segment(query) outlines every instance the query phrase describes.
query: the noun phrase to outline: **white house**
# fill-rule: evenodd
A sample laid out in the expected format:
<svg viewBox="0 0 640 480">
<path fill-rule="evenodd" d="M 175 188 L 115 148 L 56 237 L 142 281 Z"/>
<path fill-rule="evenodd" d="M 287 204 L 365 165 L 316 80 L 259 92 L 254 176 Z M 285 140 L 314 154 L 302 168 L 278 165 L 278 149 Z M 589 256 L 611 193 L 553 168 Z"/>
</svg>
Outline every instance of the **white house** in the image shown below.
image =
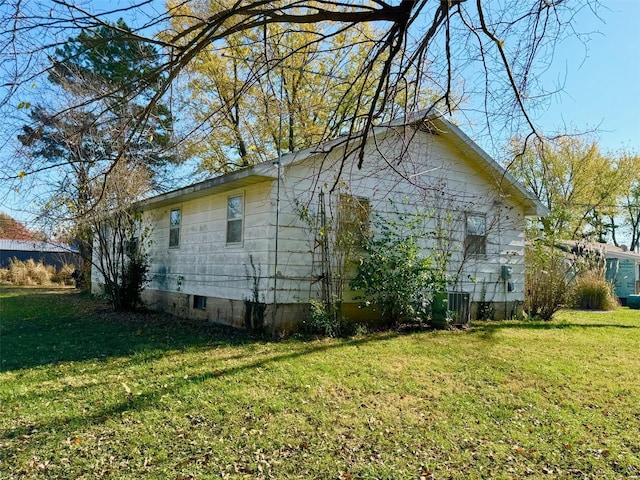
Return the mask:
<svg viewBox="0 0 640 480">
<path fill-rule="evenodd" d="M 355 145 L 342 138 L 274 160 L 144 200 L 138 204 L 153 232 L 149 248 L 151 281 L 143 295 L 149 307 L 244 328 L 258 316 L 272 332 L 293 328 L 306 314 L 310 299 L 336 295 L 336 289 L 345 289 L 343 308 L 346 316 L 364 318 L 375 315 L 371 310 L 360 309 L 346 283 L 335 282 L 345 253 L 338 244 L 331 245 L 326 238 L 337 235 L 345 218 L 352 223 L 371 223 L 373 214 L 385 219 L 395 208 L 427 212 L 431 228 L 439 234 L 425 236 L 425 243 L 447 251 L 452 282 L 449 290 L 469 293 L 473 311 L 480 305 L 491 306 L 497 318 L 518 312 L 524 299 L 524 241 L 525 217 L 547 214 L 544 206 L 456 126 L 439 114 L 419 115 L 378 128 L 366 139 L 364 161 L 360 169 L 355 153 L 344 155 Z"/>
</svg>

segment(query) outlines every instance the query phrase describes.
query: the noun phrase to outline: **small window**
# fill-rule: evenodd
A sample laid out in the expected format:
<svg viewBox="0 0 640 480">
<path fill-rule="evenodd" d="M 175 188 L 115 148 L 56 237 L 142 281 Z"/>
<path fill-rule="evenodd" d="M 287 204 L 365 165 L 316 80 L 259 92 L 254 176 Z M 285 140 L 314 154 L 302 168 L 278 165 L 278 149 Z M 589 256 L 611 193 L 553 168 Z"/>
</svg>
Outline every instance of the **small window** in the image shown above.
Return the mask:
<svg viewBox="0 0 640 480">
<path fill-rule="evenodd" d="M 466 219 L 466 227 L 465 250 L 466 253 L 472 255 L 482 255 L 486 254 L 486 245 L 487 241 L 486 228 L 486 216 L 483 214 L 467 214 Z"/>
<path fill-rule="evenodd" d="M 180 209 L 171 210 L 170 218 L 170 222 L 169 245 L 171 247 L 178 247 L 180 242 L 181 211 Z"/>
<path fill-rule="evenodd" d="M 194 295 L 193 300 L 193 308 L 195 309 L 206 310 L 206 296 Z"/>
<path fill-rule="evenodd" d="M 243 242 L 243 228 L 244 206 L 244 199 L 243 195 L 238 195 L 236 196 L 228 197 L 227 202 L 227 220 L 226 243 L 229 244 L 238 244 Z"/>
</svg>

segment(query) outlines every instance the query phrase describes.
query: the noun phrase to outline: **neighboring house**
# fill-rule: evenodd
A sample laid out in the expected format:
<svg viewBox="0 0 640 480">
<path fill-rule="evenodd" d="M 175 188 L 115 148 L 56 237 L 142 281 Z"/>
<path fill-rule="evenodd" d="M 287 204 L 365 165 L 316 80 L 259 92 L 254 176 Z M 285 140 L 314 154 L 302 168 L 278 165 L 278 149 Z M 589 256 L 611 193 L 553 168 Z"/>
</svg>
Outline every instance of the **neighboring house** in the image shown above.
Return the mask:
<svg viewBox="0 0 640 480">
<path fill-rule="evenodd" d="M 629 251 L 627 247 L 617 247 L 610 244 L 591 242 L 561 241 L 559 247 L 563 250 L 569 253 L 573 256 L 584 256 L 595 252 L 602 261 L 606 262 L 605 269 L 605 279 L 613 285 L 615 294 L 623 306 L 627 306 L 627 298 L 631 295 L 635 295 L 640 293 L 640 254 Z"/>
<path fill-rule="evenodd" d="M 0 268 L 8 268 L 11 259 L 16 259 L 22 261 L 26 261 L 30 259 L 36 262 L 41 262 L 45 265 L 52 265 L 58 269 L 65 264 L 79 265 L 79 257 L 78 252 L 72 249 L 71 247 L 56 243 L 37 240 L 26 240 L 0 239 Z"/>
<path fill-rule="evenodd" d="M 376 129 L 367 139 L 363 167 L 359 169 L 354 155 L 344 155 L 344 150 L 354 147 L 343 138 L 312 148 L 282 156 L 279 160 L 251 167 L 144 200 L 138 204 L 152 233 L 148 249 L 151 281 L 142 295 L 150 307 L 186 316 L 243 327 L 250 325 L 258 311 L 268 331 L 291 330 L 306 316 L 310 299 L 327 298 L 327 292 L 340 286 L 327 280 L 335 277 L 343 251 L 332 251 L 326 241 L 330 231 L 339 238 L 345 223 L 373 224 L 373 216 L 393 218 L 391 201 L 407 211 L 429 211 L 432 233 L 425 236 L 425 245 L 438 246 L 450 256 L 451 291 L 469 293 L 474 311 L 480 303 L 491 306 L 499 318 L 519 312 L 524 298 L 524 243 L 525 217 L 546 215 L 545 207 L 456 126 L 442 116 L 418 114 L 408 121 L 398 121 Z M 371 309 L 360 309 L 353 292 L 345 291 L 343 309 L 347 316 L 361 319 L 376 315 Z M 94 288 L 99 288 L 100 278 L 94 271 Z"/>
<path fill-rule="evenodd" d="M 606 260 L 606 279 L 611 282 L 614 286 L 615 293 L 623 306 L 627 306 L 627 298 L 631 295 L 635 295 L 640 293 L 640 254 L 631 252 L 626 248 L 621 248 L 610 245 L 606 245 L 603 247 Z"/>
</svg>

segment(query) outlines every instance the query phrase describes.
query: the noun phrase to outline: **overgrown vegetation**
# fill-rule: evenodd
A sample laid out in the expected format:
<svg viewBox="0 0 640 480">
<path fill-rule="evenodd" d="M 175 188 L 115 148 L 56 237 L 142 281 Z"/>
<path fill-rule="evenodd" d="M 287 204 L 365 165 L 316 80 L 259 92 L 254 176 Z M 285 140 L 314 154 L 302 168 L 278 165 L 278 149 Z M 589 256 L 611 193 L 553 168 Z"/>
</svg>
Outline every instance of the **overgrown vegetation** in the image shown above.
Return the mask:
<svg viewBox="0 0 640 480">
<path fill-rule="evenodd" d="M 0 284 L 19 286 L 29 286 L 64 285 L 70 286 L 75 284 L 75 280 L 73 276 L 75 269 L 74 265 L 66 264 L 57 269 L 52 265 L 45 265 L 41 262 L 37 262 L 32 259 L 21 261 L 14 258 L 10 260 L 9 267 L 5 269 L 0 268 Z"/>
<path fill-rule="evenodd" d="M 614 290 L 613 285 L 606 280 L 606 259 L 603 251 L 593 248 L 581 243 L 577 243 L 570 249 L 573 256 L 573 267 L 575 276 L 567 293 L 565 301 L 568 307 L 591 310 L 612 310 L 618 307 L 618 302 Z"/>
<path fill-rule="evenodd" d="M 525 274 L 526 291 L 525 296 L 525 309 L 529 315 L 550 321 L 555 312 L 565 307 L 593 310 L 614 310 L 618 305 L 613 286 L 605 279 L 606 261 L 603 252 L 578 242 L 574 246 L 570 247 L 552 240 L 538 240 L 527 246 L 526 253 L 527 268 Z"/>
<path fill-rule="evenodd" d="M 365 243 L 370 234 L 370 221 L 371 207 L 367 199 L 353 196 L 345 182 L 340 182 L 338 191 L 333 195 L 321 192 L 318 197 L 318 211 L 314 212 L 296 199 L 296 208 L 299 216 L 309 231 L 311 247 L 314 257 L 313 264 L 320 283 L 320 299 L 310 299 L 310 315 L 303 324 L 309 333 L 315 333 L 331 336 L 341 335 L 352 326 L 343 316 L 342 309 L 346 287 L 354 274 L 354 265 L 362 255 Z"/>
<path fill-rule="evenodd" d="M 302 323 L 303 330 L 307 333 L 318 334 L 328 337 L 337 337 L 341 335 L 342 329 L 341 327 L 343 323 L 337 315 L 327 311 L 326 306 L 321 302 L 315 299 L 310 299 L 309 314 L 307 318 Z"/>
<path fill-rule="evenodd" d="M 143 290 L 150 280 L 148 274 L 149 269 L 148 256 L 136 250 L 130 254 L 124 266 L 122 278 L 120 280 L 118 291 L 114 292 L 107 291 L 107 295 L 113 300 L 115 297 L 115 302 L 119 305 L 118 308 L 124 310 L 135 310 L 143 305 L 141 295 Z"/>
<path fill-rule="evenodd" d="M 526 246 L 525 255 L 525 263 L 527 267 L 525 271 L 525 310 L 530 316 L 549 321 L 557 311 L 562 308 L 571 278 L 570 267 L 563 252 L 555 248 L 553 241 L 549 242 L 541 239 L 537 240 Z"/>
<path fill-rule="evenodd" d="M 619 306 L 614 290 L 613 285 L 605 280 L 602 276 L 594 272 L 585 272 L 575 279 L 575 281 L 567 293 L 567 305 L 571 308 L 602 311 L 613 310 Z"/>
<path fill-rule="evenodd" d="M 204 324 L 156 315 L 114 313 L 71 291 L 0 290 L 2 342 L 0 372 L 0 477 L 4 479 L 91 478 L 271 478 L 414 479 L 421 478 L 475 479 L 484 478 L 632 478 L 640 473 L 639 405 L 640 401 L 640 330 L 636 313 L 624 307 L 609 315 L 561 311 L 552 322 L 483 322 L 464 332 L 423 331 L 404 335 L 389 331 L 352 339 L 297 339 L 269 342 Z"/>
<path fill-rule="evenodd" d="M 413 235 L 400 234 L 392 228 L 383 227 L 383 233 L 368 240 L 363 259 L 356 276 L 351 283 L 351 289 L 363 291 L 362 299 L 366 305 L 372 304 L 379 308 L 383 317 L 389 325 L 397 325 L 404 321 L 426 316 L 426 311 L 422 308 L 426 299 L 422 296 L 431 287 L 429 273 L 432 266 L 432 260 L 422 254 L 416 239 Z"/>
<path fill-rule="evenodd" d="M 115 310 L 134 310 L 142 305 L 141 293 L 150 280 L 148 276 L 149 262 L 147 251 L 151 244 L 150 238 L 151 227 L 143 221 L 142 213 L 129 207 L 129 201 L 117 198 L 121 195 L 126 197 L 131 192 L 127 188 L 129 181 L 136 185 L 135 175 L 131 174 L 127 179 L 123 178 L 120 184 L 113 187 L 112 195 L 113 203 L 103 205 L 104 210 L 93 212 L 90 219 L 90 227 L 94 233 L 95 243 L 93 250 L 93 267 L 100 276 L 99 283 L 104 293 Z"/>
<path fill-rule="evenodd" d="M 80 255 L 83 259 L 82 278 L 86 286 L 91 285 L 89 281 L 93 273 L 97 274 L 98 286 L 107 297 L 115 310 L 132 310 L 141 305 L 140 293 L 147 284 L 148 260 L 147 251 L 151 244 L 150 240 L 151 226 L 143 218 L 142 212 L 136 210 L 132 205 L 149 187 L 149 172 L 143 169 L 132 169 L 125 165 L 117 164 L 104 185 L 93 185 L 98 190 L 91 193 L 100 200 L 80 218 L 75 218 L 75 226 L 84 231 L 83 235 L 91 239 L 91 248 Z M 88 258 L 83 255 L 91 253 Z"/>
<path fill-rule="evenodd" d="M 403 323 L 433 320 L 432 305 L 435 292 L 445 292 L 457 282 L 465 260 L 465 256 L 452 272 L 450 261 L 453 253 L 461 249 L 461 242 L 454 236 L 462 216 L 453 214 L 453 202 L 449 199 L 438 198 L 437 209 L 432 205 L 437 203 L 424 200 L 430 209 L 413 208 L 415 206 L 388 200 L 386 212 L 373 212 L 368 199 L 353 195 L 344 183 L 340 183 L 338 192 L 327 201 L 323 192 L 319 196 L 317 213 L 311 212 L 307 206 L 297 202 L 298 214 L 309 229 L 311 249 L 319 259 L 319 268 L 315 272 L 321 285 L 320 299 L 311 299 L 309 317 L 304 323 L 307 331 L 336 337 L 359 327 L 343 315 L 342 306 L 345 301 L 360 301 L 362 308 L 371 306 L 381 315 L 384 325 L 397 326 Z"/>
<path fill-rule="evenodd" d="M 446 292 L 449 281 L 448 268 L 450 253 L 438 247 L 427 249 L 427 243 L 435 237 L 438 232 L 427 228 L 427 222 L 432 218 L 431 214 L 423 212 L 404 213 L 400 211 L 396 205 L 390 204 L 396 210 L 393 215 L 382 217 L 376 216 L 373 229 L 375 233 L 366 238 L 364 245 L 364 251 L 359 263 L 356 276 L 350 283 L 352 290 L 363 292 L 361 298 L 366 305 L 372 304 L 378 308 L 387 324 L 398 325 L 402 322 L 428 318 L 433 297 L 436 292 Z"/>
</svg>

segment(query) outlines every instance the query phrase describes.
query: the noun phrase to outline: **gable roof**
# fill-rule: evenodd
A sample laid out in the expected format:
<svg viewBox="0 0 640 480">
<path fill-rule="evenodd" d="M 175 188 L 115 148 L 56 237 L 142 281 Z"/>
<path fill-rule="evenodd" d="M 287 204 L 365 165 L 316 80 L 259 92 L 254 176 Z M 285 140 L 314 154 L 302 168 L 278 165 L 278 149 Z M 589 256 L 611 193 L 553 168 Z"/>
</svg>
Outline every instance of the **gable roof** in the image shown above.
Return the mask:
<svg viewBox="0 0 640 480">
<path fill-rule="evenodd" d="M 412 125 L 424 126 L 426 130 L 446 137 L 480 170 L 495 182 L 507 195 L 511 196 L 524 207 L 525 215 L 532 216 L 545 216 L 550 212 L 540 201 L 459 128 L 438 111 L 419 111 L 405 117 L 397 119 L 384 125 L 374 127 L 369 136 L 385 134 L 396 128 Z M 200 197 L 214 193 L 218 193 L 268 180 L 277 180 L 277 163 L 284 166 L 304 160 L 314 155 L 328 153 L 335 149 L 344 147 L 363 138 L 357 135 L 351 136 L 342 136 L 330 141 L 295 152 L 288 153 L 276 159 L 175 190 L 138 202 L 137 205 L 143 210 L 154 207 L 159 207 Z"/>
<path fill-rule="evenodd" d="M 513 197 L 524 206 L 525 214 L 529 216 L 545 216 L 549 214 L 549 210 L 540 201 L 534 194 L 530 192 L 514 177 L 475 142 L 458 127 L 443 116 L 438 116 L 431 120 L 442 134 L 448 134 L 450 140 L 482 171 L 486 174 L 507 194 Z"/>
</svg>

